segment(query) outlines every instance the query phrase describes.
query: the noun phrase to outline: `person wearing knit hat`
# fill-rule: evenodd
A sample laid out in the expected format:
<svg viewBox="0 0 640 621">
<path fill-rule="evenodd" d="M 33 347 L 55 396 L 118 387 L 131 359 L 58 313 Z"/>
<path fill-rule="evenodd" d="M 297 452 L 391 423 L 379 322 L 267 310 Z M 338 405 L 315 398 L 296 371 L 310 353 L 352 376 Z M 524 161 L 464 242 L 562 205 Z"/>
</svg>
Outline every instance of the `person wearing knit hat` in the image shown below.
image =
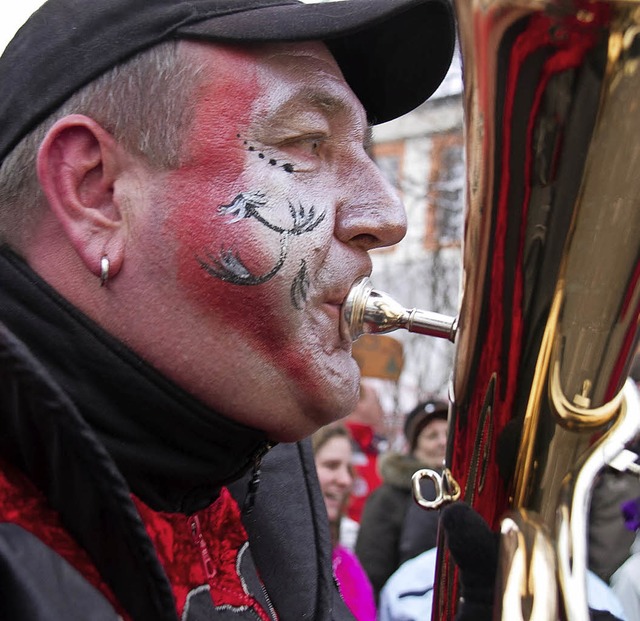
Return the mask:
<svg viewBox="0 0 640 621">
<path fill-rule="evenodd" d="M 440 400 L 428 400 L 416 406 L 407 416 L 404 426 L 404 431 L 410 453 L 416 456 L 426 467 L 440 469 L 444 459 L 446 446 L 447 430 L 448 404 Z"/>
<path fill-rule="evenodd" d="M 447 435 L 448 403 L 438 399 L 430 399 L 419 404 L 407 415 L 404 427 L 408 450 L 404 452 L 390 452 L 383 455 L 378 462 L 383 483 L 368 497 L 363 512 L 355 550 L 372 584 L 377 598 L 387 580 L 403 562 L 435 546 L 440 512 L 423 510 L 414 502 L 411 484 L 412 473 L 425 467 L 440 471 L 443 467 Z M 425 479 L 422 484 L 422 491 L 425 498 L 434 498 L 435 491 L 431 480 Z"/>
</svg>

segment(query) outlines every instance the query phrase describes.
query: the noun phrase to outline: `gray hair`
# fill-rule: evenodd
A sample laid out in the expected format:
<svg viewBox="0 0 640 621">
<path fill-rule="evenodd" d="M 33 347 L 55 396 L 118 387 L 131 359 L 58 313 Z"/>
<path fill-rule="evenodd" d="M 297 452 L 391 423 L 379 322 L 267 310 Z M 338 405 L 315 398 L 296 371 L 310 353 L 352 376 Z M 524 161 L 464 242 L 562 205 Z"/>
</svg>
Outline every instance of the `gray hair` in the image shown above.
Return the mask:
<svg viewBox="0 0 640 621">
<path fill-rule="evenodd" d="M 177 40 L 160 44 L 115 67 L 81 89 L 22 140 L 5 159 L 0 168 L 0 239 L 19 247 L 24 242 L 40 211 L 43 199 L 36 173 L 36 160 L 39 147 L 53 123 L 70 114 L 81 114 L 91 117 L 108 131 L 130 152 L 144 156 L 152 166 L 161 169 L 170 169 L 179 166 L 183 151 L 184 134 L 192 119 L 194 110 L 193 93 L 198 84 L 203 64 L 194 61 L 193 56 L 186 53 Z"/>
</svg>

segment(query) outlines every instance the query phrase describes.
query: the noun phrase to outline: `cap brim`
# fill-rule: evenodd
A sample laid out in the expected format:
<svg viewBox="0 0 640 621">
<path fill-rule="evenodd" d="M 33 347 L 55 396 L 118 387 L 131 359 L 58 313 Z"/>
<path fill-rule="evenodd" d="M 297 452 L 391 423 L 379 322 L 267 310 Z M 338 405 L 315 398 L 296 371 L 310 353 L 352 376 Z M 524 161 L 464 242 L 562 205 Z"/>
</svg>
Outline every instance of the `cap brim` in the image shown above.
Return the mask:
<svg viewBox="0 0 640 621">
<path fill-rule="evenodd" d="M 311 4 L 290 0 L 138 0 L 48 0 L 25 24 L 0 57 L 0 161 L 29 132 L 79 89 L 112 67 L 161 42 L 177 38 L 246 44 L 254 42 L 321 40 L 326 42 L 340 66 L 347 81 L 366 109 L 369 121 L 375 124 L 393 119 L 415 108 L 430 96 L 444 78 L 452 58 L 455 36 L 452 10 L 447 0 L 349 0 Z"/>
<path fill-rule="evenodd" d="M 447 0 L 349 0 L 307 4 L 277 4 L 223 15 L 182 26 L 176 30 L 179 37 L 228 42 L 249 42 L 324 40 L 333 53 L 347 81 L 366 109 L 370 123 L 375 124 L 385 122 L 407 113 L 428 99 L 445 77 L 453 55 L 455 32 L 452 11 Z"/>
</svg>

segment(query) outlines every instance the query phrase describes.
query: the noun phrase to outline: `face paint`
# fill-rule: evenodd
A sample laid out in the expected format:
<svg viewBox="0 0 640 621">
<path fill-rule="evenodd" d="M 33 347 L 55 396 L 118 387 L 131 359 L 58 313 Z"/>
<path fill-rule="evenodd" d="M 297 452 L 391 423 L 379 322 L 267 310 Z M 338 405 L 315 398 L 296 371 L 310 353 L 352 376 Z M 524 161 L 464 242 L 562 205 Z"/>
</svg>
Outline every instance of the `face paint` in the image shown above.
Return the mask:
<svg viewBox="0 0 640 621">
<path fill-rule="evenodd" d="M 276 159 L 272 158 L 267 158 L 264 152 L 260 151 L 256 146 L 250 145 L 248 141 L 244 140 L 244 144 L 247 148 L 249 152 L 256 152 L 258 159 L 267 161 L 270 166 L 278 166 L 286 172 L 290 173 L 294 172 L 294 167 L 292 163 L 286 161 L 280 162 Z M 237 136 L 240 138 L 240 135 Z"/>
<path fill-rule="evenodd" d="M 265 196 L 259 192 L 247 192 L 237 195 L 232 203 L 218 208 L 219 214 L 233 216 L 229 223 L 231 225 L 244 219 L 252 218 L 279 237 L 280 255 L 275 265 L 265 274 L 253 274 L 244 264 L 240 255 L 240 249 L 226 248 L 218 253 L 208 253 L 207 260 L 198 259 L 201 266 L 210 275 L 235 285 L 254 286 L 266 283 L 280 271 L 286 261 L 290 237 L 310 233 L 324 220 L 324 212 L 316 217 L 314 206 L 307 210 L 301 205 L 296 209 L 290 204 L 291 225 L 285 227 L 274 223 L 261 214 L 261 208 L 265 208 L 268 204 Z M 305 260 L 302 258 L 300 269 L 295 277 L 291 287 L 291 296 L 293 308 L 302 309 L 308 287 L 308 280 Z"/>
<path fill-rule="evenodd" d="M 403 212 L 395 195 L 363 150 L 367 129 L 364 112 L 322 43 L 269 45 L 249 51 L 201 44 L 188 44 L 209 62 L 209 70 L 197 92 L 195 118 L 187 139 L 188 149 L 181 168 L 159 174 L 151 193 L 149 217 L 161 222 L 163 245 L 143 250 L 140 256 L 158 255 L 158 261 L 174 266 L 174 281 L 165 274 L 157 295 L 166 329 L 150 356 L 152 362 L 190 392 L 229 416 L 265 430 L 276 440 L 294 440 L 345 414 L 356 404 L 360 372 L 339 332 L 339 308 L 354 279 L 371 271 L 367 249 L 398 241 L 404 231 Z M 178 355 L 184 364 L 170 363 Z"/>
</svg>

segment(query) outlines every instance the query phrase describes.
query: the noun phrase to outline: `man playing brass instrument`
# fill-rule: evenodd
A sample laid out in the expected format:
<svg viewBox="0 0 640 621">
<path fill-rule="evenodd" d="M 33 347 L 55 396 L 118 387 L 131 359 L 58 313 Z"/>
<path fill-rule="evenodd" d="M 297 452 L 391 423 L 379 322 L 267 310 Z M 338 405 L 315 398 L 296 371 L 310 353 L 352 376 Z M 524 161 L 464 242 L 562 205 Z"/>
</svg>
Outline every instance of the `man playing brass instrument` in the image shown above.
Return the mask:
<svg viewBox="0 0 640 621">
<path fill-rule="evenodd" d="M 0 59 L 0 322 L 0 618 L 15 621 L 89 619 L 163 620 L 246 619 L 349 619 L 331 576 L 329 534 L 307 443 L 274 450 L 266 459 L 287 464 L 259 482 L 260 460 L 275 443 L 299 440 L 354 408 L 360 378 L 347 339 L 339 332 L 339 309 L 353 280 L 370 272 L 369 250 L 397 242 L 406 231 L 403 207 L 366 152 L 370 124 L 392 119 L 416 107 L 433 92 L 447 71 L 453 48 L 452 14 L 445 0 L 351 0 L 345 3 L 301 4 L 294 0 L 48 0 L 17 34 Z M 225 487 L 247 474 L 243 505 Z"/>
</svg>

